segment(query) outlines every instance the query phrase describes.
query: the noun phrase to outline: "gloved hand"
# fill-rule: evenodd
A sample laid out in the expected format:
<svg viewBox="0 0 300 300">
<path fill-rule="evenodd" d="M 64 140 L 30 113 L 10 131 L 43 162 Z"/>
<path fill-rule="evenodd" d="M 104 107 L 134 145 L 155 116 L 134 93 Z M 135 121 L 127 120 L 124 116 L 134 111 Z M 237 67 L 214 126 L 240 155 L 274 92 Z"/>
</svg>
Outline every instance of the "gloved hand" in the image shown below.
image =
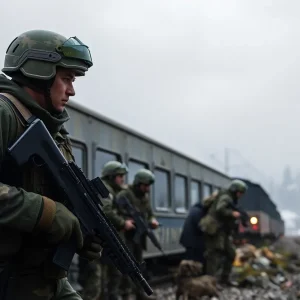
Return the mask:
<svg viewBox="0 0 300 300">
<path fill-rule="evenodd" d="M 94 235 L 90 235 L 85 238 L 83 248 L 79 251 L 77 252 L 79 256 L 80 256 L 89 260 L 90 261 L 92 261 L 100 258 L 101 256 L 102 249 L 103 249 L 101 245 L 102 241 L 101 240 L 98 236 Z"/>
<path fill-rule="evenodd" d="M 79 222 L 76 216 L 71 212 L 62 204 L 58 202 L 55 202 L 55 212 L 53 220 L 50 227 L 46 230 L 47 234 L 46 239 L 49 244 L 57 244 L 69 240 L 73 233 L 77 245 L 77 249 L 81 249 L 83 245 L 83 238 Z"/>
</svg>

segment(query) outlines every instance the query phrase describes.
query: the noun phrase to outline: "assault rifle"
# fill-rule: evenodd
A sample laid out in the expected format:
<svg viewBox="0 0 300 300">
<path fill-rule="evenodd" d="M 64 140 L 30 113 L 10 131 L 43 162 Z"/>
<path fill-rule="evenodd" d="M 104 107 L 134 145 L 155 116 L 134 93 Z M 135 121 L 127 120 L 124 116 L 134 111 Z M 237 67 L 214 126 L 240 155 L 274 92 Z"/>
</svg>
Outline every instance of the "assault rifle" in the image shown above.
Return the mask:
<svg viewBox="0 0 300 300">
<path fill-rule="evenodd" d="M 248 227 L 249 226 L 249 222 L 250 218 L 247 212 L 241 208 L 237 207 L 235 204 L 231 203 L 230 202 L 230 207 L 235 211 L 239 212 L 241 216 L 240 217 L 241 223 L 244 227 Z"/>
<path fill-rule="evenodd" d="M 137 245 L 140 241 L 140 239 L 142 235 L 146 234 L 149 238 L 155 247 L 162 252 L 163 256 L 165 254 L 159 242 L 153 232 L 145 222 L 140 212 L 139 213 L 136 209 L 125 196 L 118 198 L 115 201 L 116 205 L 121 208 L 125 209 L 127 213 L 134 221 L 136 227 L 134 233 L 133 240 Z"/>
<path fill-rule="evenodd" d="M 108 219 L 100 206 L 101 204 L 101 198 L 107 198 L 109 193 L 99 176 L 92 180 L 88 180 L 80 168 L 73 162 L 68 162 L 62 154 L 41 119 L 35 118 L 28 126 L 26 130 L 8 150 L 8 152 L 20 167 L 32 158 L 43 161 L 52 175 L 58 186 L 67 197 L 68 207 L 79 220 L 83 236 L 84 237 L 91 234 L 96 234 L 103 242 L 103 251 L 114 264 L 121 273 L 129 276 L 137 286 L 141 287 L 147 295 L 151 295 L 153 291 L 143 276 L 138 263 L 119 236 L 114 227 Z M 56 248 L 53 257 L 53 263 L 68 271 L 76 250 L 75 240 L 71 238 L 68 242 L 60 245 Z"/>
</svg>

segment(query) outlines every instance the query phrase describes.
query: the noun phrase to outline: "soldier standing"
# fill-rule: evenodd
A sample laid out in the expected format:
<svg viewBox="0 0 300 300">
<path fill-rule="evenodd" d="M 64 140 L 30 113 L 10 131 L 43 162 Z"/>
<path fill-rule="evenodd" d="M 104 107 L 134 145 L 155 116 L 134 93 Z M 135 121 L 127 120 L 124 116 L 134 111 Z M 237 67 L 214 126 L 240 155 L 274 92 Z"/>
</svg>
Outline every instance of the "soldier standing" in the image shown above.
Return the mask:
<svg viewBox="0 0 300 300">
<path fill-rule="evenodd" d="M 1 245 L 0 256 L 0 298 L 4 300 L 26 299 L 31 300 L 45 300 L 54 299 L 77 300 L 81 299 L 80 295 L 76 293 L 69 283 L 64 270 L 52 263 L 52 253 L 56 246 L 62 242 L 67 240 L 74 234 L 77 244 L 77 253 L 88 259 L 98 259 L 101 248 L 98 240 L 94 236 L 93 243 L 84 243 L 78 219 L 63 205 L 66 201 L 58 191 L 53 179 L 44 166 L 37 165 L 33 162 L 28 162 L 25 166 L 19 167 L 6 155 L 6 149 L 25 131 L 26 121 L 32 113 L 42 120 L 63 154 L 67 160 L 74 160 L 70 141 L 66 130 L 63 124 L 70 119 L 65 108 L 70 96 L 75 96 L 73 84 L 75 77 L 84 75 L 92 65 L 92 59 L 88 47 L 75 37 L 68 39 L 54 32 L 39 30 L 32 30 L 24 33 L 14 39 L 7 49 L 3 71 L 11 80 L 2 75 L 0 77 L 0 182 L 0 241 Z"/>
<path fill-rule="evenodd" d="M 132 185 L 129 185 L 127 189 L 120 192 L 116 197 L 119 198 L 126 197 L 130 202 L 142 215 L 146 223 L 150 225 L 155 230 L 159 225 L 159 224 L 154 215 L 151 206 L 150 200 L 148 195 L 150 190 L 150 186 L 154 183 L 155 179 L 154 174 L 150 171 L 146 169 L 140 169 L 135 175 Z M 125 233 L 126 243 L 128 247 L 138 262 L 142 262 L 142 256 L 143 250 L 146 250 L 146 236 L 143 236 L 138 244 L 134 243 L 133 239 L 134 229 Z M 142 292 L 132 285 L 131 281 L 128 277 L 124 277 L 123 285 L 130 288 L 126 291 L 125 300 L 133 290 L 135 290 L 136 298 L 137 300 L 156 299 L 154 296 L 147 296 Z M 120 212 L 127 220 L 126 212 Z"/>
<path fill-rule="evenodd" d="M 84 300 L 96 300 L 104 298 L 105 293 L 108 297 L 108 300 L 117 300 L 120 293 L 121 295 L 120 289 L 119 291 L 122 275 L 114 265 L 106 264 L 101 259 L 85 264 L 82 260 L 81 262 L 84 267 L 82 276 L 83 286 L 84 286 L 83 295 Z M 103 210 L 114 226 L 123 240 L 124 240 L 123 232 L 134 228 L 133 220 L 125 220 L 118 212 L 114 204 L 114 200 L 116 196 L 121 190 L 125 188 L 124 183 L 124 177 L 128 172 L 127 166 L 117 161 L 108 161 L 103 167 L 101 177 L 106 187 L 110 193 L 109 198 L 103 200 Z"/>
<path fill-rule="evenodd" d="M 231 207 L 236 205 L 239 199 L 243 196 L 247 189 L 247 184 L 240 180 L 233 180 L 230 184 L 228 188 L 220 191 L 211 203 L 205 216 L 200 221 L 201 228 L 204 233 L 206 268 L 206 273 L 212 276 L 216 276 L 220 267 L 221 270 L 221 276 L 220 281 L 223 283 L 228 284 L 233 262 L 235 257 L 235 249 L 232 238 L 232 234 L 236 226 L 236 220 L 240 217 L 240 213 Z"/>
<path fill-rule="evenodd" d="M 110 198 L 105 200 L 104 201 L 103 211 L 105 212 L 107 216 L 115 227 L 119 234 L 124 241 L 124 236 L 123 232 L 129 231 L 134 228 L 133 220 L 129 219 L 125 220 L 122 216 L 120 216 L 114 202 L 116 196 L 119 192 L 125 188 L 124 184 L 125 180 L 125 176 L 128 172 L 127 166 L 117 161 L 111 161 L 106 163 L 102 171 L 102 177 L 103 181 L 110 193 Z M 108 300 L 117 300 L 119 295 L 121 294 L 120 287 L 121 282 L 122 278 L 122 275 L 113 265 L 109 264 L 105 266 L 104 278 L 106 276 L 106 285 L 108 297 Z"/>
</svg>

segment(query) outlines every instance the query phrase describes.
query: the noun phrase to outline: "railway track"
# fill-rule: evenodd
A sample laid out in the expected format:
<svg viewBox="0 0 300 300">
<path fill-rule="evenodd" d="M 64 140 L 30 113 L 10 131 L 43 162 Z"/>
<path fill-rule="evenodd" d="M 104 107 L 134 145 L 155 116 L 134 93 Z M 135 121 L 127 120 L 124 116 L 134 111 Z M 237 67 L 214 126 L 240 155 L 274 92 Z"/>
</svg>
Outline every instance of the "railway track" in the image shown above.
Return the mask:
<svg viewBox="0 0 300 300">
<path fill-rule="evenodd" d="M 158 276 L 151 279 L 149 281 L 150 286 L 155 287 L 157 287 L 161 285 L 169 283 L 170 284 L 174 284 L 174 275 L 176 274 L 168 274 L 166 275 Z"/>
</svg>

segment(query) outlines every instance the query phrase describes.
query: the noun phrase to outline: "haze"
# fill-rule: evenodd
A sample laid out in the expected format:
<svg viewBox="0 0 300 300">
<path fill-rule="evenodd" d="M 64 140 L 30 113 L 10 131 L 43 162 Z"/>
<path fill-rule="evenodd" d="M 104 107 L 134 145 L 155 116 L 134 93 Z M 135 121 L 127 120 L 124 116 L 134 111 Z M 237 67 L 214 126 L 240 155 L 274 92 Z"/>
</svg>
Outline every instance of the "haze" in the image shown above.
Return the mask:
<svg viewBox="0 0 300 300">
<path fill-rule="evenodd" d="M 295 0 L 283 1 L 224 0 L 214 1 L 155 0 L 149 1 L 138 0 L 66 1 L 53 0 L 43 4 L 38 0 L 5 2 L 1 16 L 0 49 L 3 59 L 7 46 L 19 34 L 30 29 L 44 29 L 56 31 L 66 36 L 76 36 L 89 46 L 94 60 L 94 65 L 85 78 L 76 80 L 77 95 L 73 100 L 191 156 L 224 172 L 224 149 L 229 148 L 228 168 L 231 175 L 246 176 L 255 181 L 260 182 L 275 199 L 279 206 L 288 210 L 298 210 L 299 175 L 300 165 L 299 117 L 300 40 L 300 2 Z M 280 194 L 285 166 L 290 166 L 292 181 L 296 186 L 294 194 Z M 284 197 L 293 197 L 294 207 L 283 207 Z"/>
</svg>

